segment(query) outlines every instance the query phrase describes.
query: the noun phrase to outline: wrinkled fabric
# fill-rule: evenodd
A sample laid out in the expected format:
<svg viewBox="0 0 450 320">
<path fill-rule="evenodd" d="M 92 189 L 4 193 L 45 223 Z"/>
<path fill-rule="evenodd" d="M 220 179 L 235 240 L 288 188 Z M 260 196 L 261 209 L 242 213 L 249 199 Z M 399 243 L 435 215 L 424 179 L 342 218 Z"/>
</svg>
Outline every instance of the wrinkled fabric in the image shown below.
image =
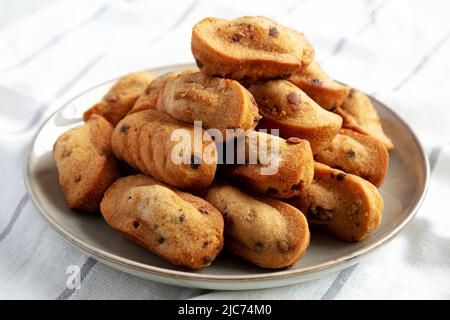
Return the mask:
<svg viewBox="0 0 450 320">
<path fill-rule="evenodd" d="M 55 2 L 0 29 L 0 260 L 0 298 L 5 299 L 234 299 L 333 299 L 450 298 L 450 213 L 447 201 L 450 193 L 450 25 L 448 17 L 450 6 L 448 1 L 422 1 L 418 0 L 376 1 L 254 1 L 121 1 L 82 0 Z M 430 158 L 431 181 L 427 197 L 416 217 L 395 239 L 356 265 L 321 279 L 285 287 L 251 291 L 217 291 L 183 288 L 160 284 L 134 277 L 106 266 L 71 246 L 46 224 L 30 201 L 23 184 L 23 164 L 26 150 L 33 136 L 45 119 L 65 101 L 96 84 L 132 71 L 177 63 L 193 62 L 190 47 L 191 27 L 202 18 L 209 16 L 231 18 L 244 15 L 263 15 L 304 32 L 315 46 L 317 60 L 330 75 L 374 95 L 395 110 L 417 133 Z M 81 266 L 81 289 L 66 289 L 67 269 L 71 265 Z"/>
</svg>

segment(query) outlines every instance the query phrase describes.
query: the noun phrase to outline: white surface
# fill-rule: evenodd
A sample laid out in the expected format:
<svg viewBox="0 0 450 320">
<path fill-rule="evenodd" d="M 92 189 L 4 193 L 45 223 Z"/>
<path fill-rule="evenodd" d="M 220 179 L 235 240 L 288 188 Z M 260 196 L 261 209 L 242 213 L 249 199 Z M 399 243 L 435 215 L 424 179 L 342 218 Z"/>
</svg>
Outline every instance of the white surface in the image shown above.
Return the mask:
<svg viewBox="0 0 450 320">
<path fill-rule="evenodd" d="M 16 20 L 22 18 L 24 15 L 33 13 L 43 7 L 52 3 L 57 0 L 24 0 L 18 1 L 4 0 L 0 0 L 0 28 L 15 21 Z"/>
<path fill-rule="evenodd" d="M 0 298 L 99 298 L 104 299 L 127 298 L 247 298 L 251 299 L 272 298 L 450 298 L 450 217 L 447 200 L 450 190 L 450 93 L 448 86 L 450 79 L 450 29 L 448 1 L 286 1 L 244 1 L 215 2 L 211 1 L 84 1 L 56 2 L 31 15 L 0 28 L 0 182 Z M 416 130 L 430 155 L 432 167 L 432 180 L 427 198 L 417 217 L 394 241 L 360 264 L 320 280 L 276 289 L 241 292 L 212 292 L 161 285 L 127 275 L 96 262 L 67 244 L 41 219 L 27 197 L 23 183 L 22 164 L 27 145 L 41 122 L 63 101 L 94 84 L 133 70 L 193 60 L 189 49 L 190 29 L 195 22 L 206 16 L 234 17 L 245 14 L 266 15 L 305 32 L 315 45 L 319 62 L 334 77 L 359 87 L 391 106 Z M 82 282 L 80 290 L 65 290 L 68 265 L 80 265 Z"/>
</svg>

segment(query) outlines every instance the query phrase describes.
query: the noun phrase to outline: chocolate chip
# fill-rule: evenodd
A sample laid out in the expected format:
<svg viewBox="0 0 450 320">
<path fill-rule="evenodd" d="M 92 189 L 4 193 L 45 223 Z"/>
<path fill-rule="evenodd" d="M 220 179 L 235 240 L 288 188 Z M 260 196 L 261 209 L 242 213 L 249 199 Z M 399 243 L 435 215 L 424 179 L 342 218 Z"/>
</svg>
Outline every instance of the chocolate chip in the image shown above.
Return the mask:
<svg viewBox="0 0 450 320">
<path fill-rule="evenodd" d="M 115 94 L 111 94 L 113 95 L 110 95 L 106 97 L 106 101 L 111 103 L 115 103 L 119 101 L 120 97 Z"/>
<path fill-rule="evenodd" d="M 273 195 L 278 193 L 278 190 L 276 188 L 270 187 L 265 191 L 266 194 Z"/>
<path fill-rule="evenodd" d="M 63 153 L 63 158 L 67 158 L 71 156 L 72 152 L 72 149 L 67 150 L 65 147 Z"/>
<path fill-rule="evenodd" d="M 207 241 L 203 242 L 203 246 L 202 244 L 203 248 L 209 247 L 208 246 L 210 242 L 211 241 Z"/>
<path fill-rule="evenodd" d="M 203 214 L 208 214 L 209 212 L 209 208 L 205 205 L 203 205 L 199 207 L 198 210 Z"/>
<path fill-rule="evenodd" d="M 165 238 L 161 236 L 158 240 L 158 243 L 161 244 L 165 241 Z"/>
<path fill-rule="evenodd" d="M 154 91 L 154 88 L 151 84 L 147 86 L 145 90 L 145 94 L 147 94 L 147 95 L 153 92 L 151 91 Z"/>
<path fill-rule="evenodd" d="M 298 184 L 293 184 L 291 188 L 291 190 L 301 190 L 303 189 L 304 181 L 300 181 Z"/>
<path fill-rule="evenodd" d="M 199 168 L 201 164 L 201 160 L 198 156 L 194 155 L 191 155 L 191 162 L 190 167 L 193 169 L 197 169 Z"/>
<path fill-rule="evenodd" d="M 300 95 L 297 94 L 293 92 L 287 96 L 287 100 L 289 104 L 299 105 L 301 103 L 301 99 Z"/>
<path fill-rule="evenodd" d="M 354 158 L 356 155 L 356 153 L 351 149 L 349 149 L 346 154 L 347 154 L 347 157 L 350 158 Z"/>
<path fill-rule="evenodd" d="M 264 249 L 264 244 L 260 241 L 258 241 L 254 243 L 253 248 L 256 251 L 260 251 Z"/>
<path fill-rule="evenodd" d="M 208 257 L 204 257 L 203 260 L 203 265 L 206 266 L 210 265 L 211 263 L 211 259 Z"/>
<path fill-rule="evenodd" d="M 315 85 L 322 85 L 322 81 L 319 79 L 311 79 L 311 83 Z"/>
<path fill-rule="evenodd" d="M 313 206 L 308 209 L 307 214 L 308 220 L 309 220 L 316 223 L 326 223 L 332 220 L 334 210 L 330 209 L 326 209 L 320 206 Z"/>
<path fill-rule="evenodd" d="M 134 221 L 133 223 L 133 227 L 136 229 L 139 228 L 140 224 L 138 221 Z"/>
<path fill-rule="evenodd" d="M 355 93 L 356 93 L 356 89 L 352 88 L 353 89 L 350 89 L 348 96 L 348 98 L 352 98 Z"/>
<path fill-rule="evenodd" d="M 195 58 L 196 66 L 197 64 L 198 68 L 202 68 L 203 66 L 203 64 L 200 60 L 196 59 Z"/>
<path fill-rule="evenodd" d="M 256 219 L 257 215 L 257 213 L 252 209 L 250 213 L 246 216 L 246 221 L 250 223 L 251 223 Z"/>
<path fill-rule="evenodd" d="M 277 104 L 273 104 L 275 105 L 272 105 L 272 107 L 264 107 L 265 111 L 270 114 L 275 116 L 279 114 L 280 113 L 280 109 L 281 109 Z"/>
<path fill-rule="evenodd" d="M 242 36 L 240 35 L 242 34 L 237 33 L 235 34 L 231 37 L 231 40 L 234 42 L 239 42 Z"/>
<path fill-rule="evenodd" d="M 297 137 L 291 137 L 289 138 L 285 141 L 289 144 L 297 144 L 301 143 L 301 139 Z"/>
<path fill-rule="evenodd" d="M 332 112 L 336 112 L 335 111 L 338 106 L 337 102 L 335 101 L 334 100 L 331 106 L 331 109 L 328 111 Z"/>
<path fill-rule="evenodd" d="M 186 214 L 182 213 L 179 218 L 179 221 L 182 222 L 185 220 L 185 215 Z"/>
<path fill-rule="evenodd" d="M 278 37 L 279 33 L 278 29 L 275 27 L 270 27 L 269 30 L 269 36 L 276 37 Z"/>
<path fill-rule="evenodd" d="M 120 131 L 121 133 L 126 134 L 128 131 L 130 127 L 128 127 L 130 126 L 125 124 L 121 126 Z"/>
<path fill-rule="evenodd" d="M 76 182 L 76 183 L 81 181 L 81 175 L 79 174 L 75 176 L 74 182 Z"/>
<path fill-rule="evenodd" d="M 280 252 L 285 253 L 289 251 L 289 245 L 286 241 L 282 240 L 284 241 L 279 241 L 277 244 L 277 246 L 280 251 Z"/>
<path fill-rule="evenodd" d="M 337 180 L 340 181 L 341 181 L 345 178 L 346 174 L 344 173 L 339 173 L 336 177 Z"/>
</svg>

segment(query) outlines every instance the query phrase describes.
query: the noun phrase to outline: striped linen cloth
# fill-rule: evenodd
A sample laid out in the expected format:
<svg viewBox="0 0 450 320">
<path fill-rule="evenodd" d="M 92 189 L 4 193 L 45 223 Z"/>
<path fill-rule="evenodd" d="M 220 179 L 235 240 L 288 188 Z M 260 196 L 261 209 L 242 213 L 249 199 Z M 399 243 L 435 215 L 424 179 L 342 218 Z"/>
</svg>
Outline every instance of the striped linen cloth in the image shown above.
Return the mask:
<svg viewBox="0 0 450 320">
<path fill-rule="evenodd" d="M 0 298 L 53 299 L 200 299 L 208 298 L 245 299 L 450 298 L 450 211 L 448 202 L 450 193 L 450 27 L 448 1 L 397 0 L 333 1 L 254 1 L 127 1 L 81 0 L 77 1 L 56 1 L 36 12 L 0 29 Z M 429 156 L 432 171 L 430 188 L 426 199 L 416 218 L 389 244 L 356 265 L 319 280 L 278 288 L 254 291 L 228 292 L 181 288 L 156 283 L 131 276 L 106 266 L 69 245 L 44 222 L 31 202 L 24 187 L 22 170 L 25 151 L 32 137 L 42 122 L 67 99 L 100 82 L 135 70 L 193 61 L 190 51 L 191 28 L 195 22 L 207 16 L 230 18 L 242 15 L 264 15 L 305 32 L 315 46 L 318 60 L 329 74 L 338 79 L 355 85 L 393 107 L 417 132 Z M 81 289 L 66 289 L 67 269 L 69 265 L 81 266 Z"/>
</svg>

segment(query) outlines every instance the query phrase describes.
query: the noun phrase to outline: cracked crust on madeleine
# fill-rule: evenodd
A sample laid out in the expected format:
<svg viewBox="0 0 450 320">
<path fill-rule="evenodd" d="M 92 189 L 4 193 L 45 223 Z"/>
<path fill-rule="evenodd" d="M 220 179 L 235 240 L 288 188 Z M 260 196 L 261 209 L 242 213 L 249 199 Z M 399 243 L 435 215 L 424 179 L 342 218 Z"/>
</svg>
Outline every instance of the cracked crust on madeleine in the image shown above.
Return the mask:
<svg viewBox="0 0 450 320">
<path fill-rule="evenodd" d="M 210 75 L 219 76 L 236 80 L 255 80 L 281 78 L 286 78 L 305 67 L 314 59 L 314 49 L 302 33 L 286 27 L 270 19 L 259 16 L 245 16 L 232 20 L 228 20 L 216 18 L 206 18 L 199 22 L 193 27 L 192 34 L 191 49 L 199 68 L 204 72 Z"/>
<path fill-rule="evenodd" d="M 181 74 L 188 73 L 194 73 L 200 70 L 196 67 L 191 67 L 179 71 L 171 72 L 162 75 L 156 78 L 148 84 L 134 104 L 128 114 L 129 114 L 149 109 L 155 109 L 157 104 L 158 99 L 168 80 L 170 80 L 176 77 Z"/>
<path fill-rule="evenodd" d="M 255 128 L 260 118 L 257 105 L 251 94 L 240 84 L 237 81 L 215 77 L 208 76 L 201 72 L 187 73 L 180 74 L 167 80 L 157 100 L 156 109 L 165 112 L 175 119 L 189 123 L 194 123 L 194 121 L 202 121 L 202 127 L 206 129 L 218 129 L 224 138 L 226 134 L 226 129 L 241 129 L 245 131 L 251 129 Z"/>
</svg>

